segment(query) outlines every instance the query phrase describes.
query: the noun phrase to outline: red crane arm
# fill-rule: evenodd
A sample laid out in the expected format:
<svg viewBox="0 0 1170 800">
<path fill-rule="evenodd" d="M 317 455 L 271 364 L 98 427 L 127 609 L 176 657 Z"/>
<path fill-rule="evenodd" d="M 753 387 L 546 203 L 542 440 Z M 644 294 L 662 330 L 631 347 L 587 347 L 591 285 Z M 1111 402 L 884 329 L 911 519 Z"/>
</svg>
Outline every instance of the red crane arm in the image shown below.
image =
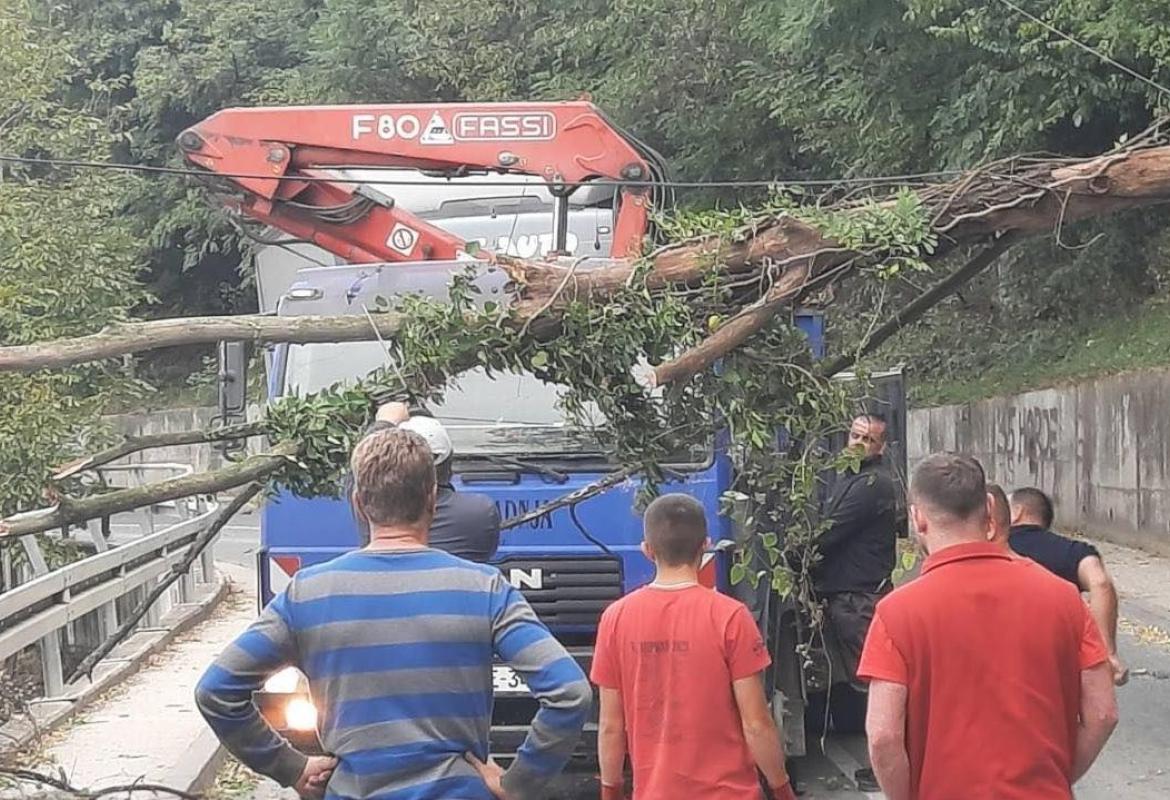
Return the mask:
<svg viewBox="0 0 1170 800">
<path fill-rule="evenodd" d="M 438 171 L 456 175 L 486 170 L 543 177 L 556 196 L 560 187 L 598 178 L 626 181 L 648 181 L 652 175 L 649 164 L 632 144 L 608 123 L 603 114 L 590 102 L 577 101 L 549 103 L 362 105 L 224 109 L 185 131 L 177 139 L 187 161 L 232 182 L 244 195 L 235 205 L 243 214 L 319 245 L 352 263 L 457 258 L 466 245 L 461 239 L 381 198 L 362 192 L 360 184 L 340 180 L 321 171 L 347 167 L 399 168 Z M 613 257 L 637 255 L 649 220 L 646 187 L 622 186 L 615 225 Z"/>
</svg>

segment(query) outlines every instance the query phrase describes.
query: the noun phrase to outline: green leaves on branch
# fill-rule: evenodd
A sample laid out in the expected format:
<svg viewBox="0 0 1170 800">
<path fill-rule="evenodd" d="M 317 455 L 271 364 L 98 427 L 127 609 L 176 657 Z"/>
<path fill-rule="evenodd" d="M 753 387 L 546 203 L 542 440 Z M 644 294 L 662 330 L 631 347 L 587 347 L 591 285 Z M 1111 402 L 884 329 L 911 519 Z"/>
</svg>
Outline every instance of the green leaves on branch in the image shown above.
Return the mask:
<svg viewBox="0 0 1170 800">
<path fill-rule="evenodd" d="M 699 287 L 650 292 L 645 279 L 649 266 L 642 263 L 623 287 L 604 299 L 570 301 L 548 316 L 523 323 L 508 309 L 482 296 L 470 273 L 455 278 L 447 304 L 417 296 L 400 297 L 393 307 L 405 320 L 396 337 L 387 343 L 387 364 L 363 380 L 311 396 L 285 398 L 270 409 L 268 426 L 274 438 L 302 442 L 301 453 L 277 479 L 301 495 L 333 494 L 352 448 L 379 403 L 395 397 L 433 404 L 464 369 L 475 368 L 489 373 L 526 372 L 560 387 L 559 403 L 568 420 L 617 466 L 640 469 L 647 477 L 643 500 L 671 484 L 672 466 L 706 459 L 716 436 L 727 436 L 726 450 L 736 469 L 735 496 L 724 509 L 752 544 L 740 551 L 732 578 L 756 583 L 765 575 L 777 591 L 809 596 L 809 572 L 816 558 L 814 541 L 823 524 L 817 515 L 818 483 L 824 472 L 856 466 L 856 459 L 826 447 L 850 415 L 857 390 L 817 375 L 807 339 L 791 317 L 781 315 L 707 372 L 649 395 L 635 379 L 637 369 L 660 364 L 709 334 L 710 320 L 731 317 L 741 305 L 714 269 Z M 892 201 L 868 203 L 855 217 L 799 206 L 792 195 L 776 193 L 763 211 L 740 211 L 663 221 L 674 229 L 733 237 L 745 221 L 787 212 L 824 228 L 851 250 L 889 251 L 908 261 L 934 245 L 922 210 L 910 194 L 898 194 Z M 378 300 L 379 310 L 391 310 L 390 300 Z"/>
</svg>

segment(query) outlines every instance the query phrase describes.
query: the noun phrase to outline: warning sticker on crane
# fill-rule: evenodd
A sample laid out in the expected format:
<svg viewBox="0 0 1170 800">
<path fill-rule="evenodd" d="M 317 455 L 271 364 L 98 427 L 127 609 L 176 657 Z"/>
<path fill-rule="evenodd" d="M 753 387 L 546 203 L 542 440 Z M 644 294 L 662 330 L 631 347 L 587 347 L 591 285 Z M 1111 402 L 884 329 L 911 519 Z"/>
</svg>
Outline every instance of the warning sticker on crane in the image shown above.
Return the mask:
<svg viewBox="0 0 1170 800">
<path fill-rule="evenodd" d="M 425 145 L 443 145 L 454 144 L 455 141 L 446 123 L 438 112 L 434 112 L 431 117 L 425 129 L 419 139 L 419 143 Z"/>
<path fill-rule="evenodd" d="M 401 223 L 397 223 L 394 227 L 386 241 L 387 246 L 403 255 L 410 256 L 418 240 L 419 235 L 417 231 Z"/>
</svg>

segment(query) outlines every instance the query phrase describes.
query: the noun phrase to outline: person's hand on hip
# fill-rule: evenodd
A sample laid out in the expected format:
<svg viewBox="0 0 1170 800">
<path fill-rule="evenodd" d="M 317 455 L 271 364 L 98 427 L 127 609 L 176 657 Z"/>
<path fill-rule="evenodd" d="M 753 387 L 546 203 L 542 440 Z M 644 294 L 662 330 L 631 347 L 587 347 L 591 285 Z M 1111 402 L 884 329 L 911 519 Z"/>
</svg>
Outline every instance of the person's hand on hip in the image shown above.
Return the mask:
<svg viewBox="0 0 1170 800">
<path fill-rule="evenodd" d="M 797 800 L 797 796 L 793 788 L 790 780 L 778 786 L 769 786 L 774 800 Z"/>
<path fill-rule="evenodd" d="M 1113 673 L 1114 683 L 1118 687 L 1123 686 L 1128 682 L 1129 676 L 1129 670 L 1116 653 L 1109 656 L 1109 662 Z"/>
<path fill-rule="evenodd" d="M 603 783 L 599 783 L 600 787 L 600 800 L 627 800 L 628 796 L 624 784 L 610 785 Z"/>
<path fill-rule="evenodd" d="M 464 757 L 477 771 L 491 793 L 498 800 L 509 800 L 501 782 L 505 771 L 489 757 L 487 762 L 480 761 L 473 753 L 466 753 Z"/>
<path fill-rule="evenodd" d="M 321 800 L 324 796 L 326 787 L 338 762 L 336 758 L 327 756 L 312 756 L 308 759 L 300 777 L 293 787 L 300 797 L 306 800 Z"/>
</svg>

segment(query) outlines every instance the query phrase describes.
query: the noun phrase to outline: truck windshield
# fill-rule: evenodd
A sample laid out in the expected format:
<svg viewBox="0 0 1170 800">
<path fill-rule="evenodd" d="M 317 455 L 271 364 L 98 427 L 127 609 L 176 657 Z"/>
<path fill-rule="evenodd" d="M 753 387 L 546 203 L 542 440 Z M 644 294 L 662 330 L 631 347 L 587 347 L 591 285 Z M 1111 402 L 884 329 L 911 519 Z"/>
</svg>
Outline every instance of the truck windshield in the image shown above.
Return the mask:
<svg viewBox="0 0 1170 800">
<path fill-rule="evenodd" d="M 594 407 L 589 427 L 581 428 L 568 421 L 556 402 L 565 388 L 545 383 L 528 373 L 498 373 L 490 377 L 478 368 L 461 374 L 448 389 L 442 403 L 429 409 L 448 429 L 456 453 L 462 457 L 481 455 L 544 455 L 601 453 L 589 428 L 601 422 L 601 414 Z M 381 344 L 376 342 L 324 343 L 290 346 L 284 382 L 285 393 L 308 394 L 325 389 L 335 384 L 351 382 L 387 364 L 386 356 Z"/>
</svg>

